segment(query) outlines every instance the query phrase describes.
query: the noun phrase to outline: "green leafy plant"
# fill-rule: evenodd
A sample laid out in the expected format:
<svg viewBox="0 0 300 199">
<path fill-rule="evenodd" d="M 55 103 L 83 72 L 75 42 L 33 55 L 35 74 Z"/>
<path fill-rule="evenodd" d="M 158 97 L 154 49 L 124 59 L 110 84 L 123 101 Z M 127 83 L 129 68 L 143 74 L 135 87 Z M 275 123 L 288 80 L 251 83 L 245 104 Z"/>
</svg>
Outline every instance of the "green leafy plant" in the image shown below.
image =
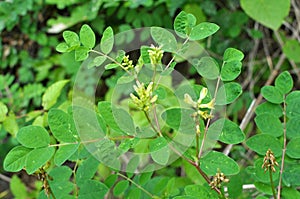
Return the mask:
<svg viewBox="0 0 300 199">
<path fill-rule="evenodd" d="M 0 91 L 4 93 L 4 100 L 0 104 L 0 121 L 5 129 L 16 139 L 18 145 L 11 149 L 4 159 L 4 170 L 12 172 L 26 171 L 28 175 L 35 175 L 39 180 L 30 193 L 26 193 L 26 187 L 15 174 L 11 180 L 11 189 L 14 197 L 53 198 L 102 198 L 107 197 L 128 198 L 251 198 L 252 191 L 243 190 L 243 185 L 254 182 L 257 198 L 275 197 L 292 198 L 299 195 L 297 188 L 299 184 L 299 143 L 298 128 L 300 99 L 298 91 L 293 91 L 294 85 L 292 76 L 286 71 L 277 76 L 278 66 L 271 75 L 267 83 L 261 90 L 261 96 L 267 100 L 256 108 L 255 124 L 259 134 L 252 135 L 246 128 L 244 120 L 238 125 L 239 104 L 249 101 L 248 93 L 242 93 L 242 86 L 237 80 L 242 73 L 243 53 L 226 42 L 213 45 L 223 56 L 214 58 L 205 53 L 201 45 L 210 49 L 210 44 L 221 40 L 222 36 L 214 40 L 217 35 L 233 38 L 237 37 L 248 20 L 246 14 L 239 11 L 227 16 L 228 11 L 223 10 L 223 15 L 236 26 L 232 28 L 226 26 L 226 20 L 222 23 L 220 32 L 217 24 L 202 21 L 201 8 L 195 11 L 188 3 L 184 9 L 193 11 L 196 15 L 183 11 L 178 14 L 174 20 L 174 31 L 154 26 L 137 33 L 129 30 L 122 34 L 115 34 L 116 27 L 110 26 L 102 31 L 101 26 L 95 30 L 102 35 L 100 40 L 89 25 L 83 24 L 78 32 L 67 30 L 62 33 L 64 41 L 56 46 L 56 50 L 62 53 L 61 57 L 83 62 L 77 77 L 70 80 L 63 74 L 59 80 L 44 86 L 40 83 L 33 83 L 20 88 L 10 75 L 0 75 Z M 84 20 L 94 20 L 101 5 L 99 0 L 90 16 L 82 16 L 82 10 L 89 10 L 93 4 L 84 2 L 82 7 L 74 9 L 69 17 L 59 17 L 48 22 L 54 26 L 62 22 L 69 27 Z M 266 21 L 264 16 L 253 15 L 253 5 L 247 1 L 241 1 L 242 7 L 248 15 L 263 24 L 275 30 L 281 24 L 280 20 L 286 16 L 286 7 L 280 18 L 273 21 Z M 186 79 L 177 75 L 176 71 L 184 61 L 188 61 L 193 75 L 197 75 L 196 80 Z M 32 102 L 39 108 L 25 112 L 23 123 L 18 125 L 16 117 L 10 106 L 14 104 L 16 111 L 26 107 Z M 283 47 L 283 51 L 291 61 L 299 61 L 292 49 L 298 49 L 296 40 L 288 40 Z M 124 20 L 135 27 L 152 23 L 147 17 L 133 18 L 136 12 L 132 11 Z M 112 75 L 104 81 L 109 88 L 105 96 L 97 97 L 97 89 L 105 84 L 98 78 Z M 128 7 L 147 6 L 154 4 L 128 1 L 121 9 L 124 13 Z M 61 9 L 72 5 L 74 1 L 49 1 L 46 3 L 56 5 Z M 257 154 L 244 165 L 239 159 L 247 155 L 245 147 Z M 137 37 L 142 41 L 151 40 L 151 44 L 142 42 L 136 49 L 127 48 Z M 115 9 L 120 2 L 104 2 L 109 11 Z M 214 4 L 206 0 L 204 5 L 212 9 L 204 11 L 213 16 Z M 174 5 L 167 0 L 168 11 L 171 16 L 179 4 Z M 41 80 L 48 75 L 40 71 Z M 165 10 L 158 2 L 156 9 Z M 248 111 L 254 110 L 250 106 L 245 118 L 249 119 Z M 226 145 L 226 149 L 222 154 L 220 150 Z M 273 79 L 275 79 L 274 86 L 269 86 Z M 31 75 L 27 74 L 25 79 L 31 79 Z M 23 102 L 15 103 L 19 97 Z M 228 104 L 229 111 L 224 110 Z M 242 20 L 236 20 L 238 15 Z M 75 1 L 81 5 L 82 1 Z M 148 14 L 146 9 L 144 16 Z"/>
<path fill-rule="evenodd" d="M 95 34 L 89 26 L 83 25 L 78 36 L 75 32 L 67 31 L 63 34 L 65 41 L 57 46 L 57 50 L 61 52 L 75 51 L 75 59 L 79 62 L 88 58 L 89 52 L 98 55 L 88 64 L 89 68 L 100 65 L 109 59 L 104 69 L 109 70 L 119 67 L 128 75 L 129 79 L 125 83 L 132 83 L 135 79 L 137 86 L 133 85 L 136 94 L 131 93 L 132 108 L 137 107 L 133 114 L 144 113 L 144 118 L 139 118 L 149 125 L 139 125 L 133 120 L 128 112 L 108 102 L 98 102 L 98 109 L 99 124 L 104 135 L 103 139 L 85 140 L 79 136 L 71 115 L 59 109 L 51 107 L 55 104 L 61 90 L 67 81 L 57 82 L 47 89 L 42 98 L 42 105 L 44 110 L 48 110 L 47 121 L 53 138 L 52 141 L 45 127 L 32 125 L 21 128 L 17 135 L 17 139 L 21 145 L 16 147 L 10 151 L 4 162 L 5 169 L 11 171 L 18 171 L 24 167 L 29 175 L 37 171 L 40 175 L 47 171 L 44 186 L 45 193 L 57 197 L 55 185 L 55 176 L 50 174 L 56 170 L 63 170 L 64 166 L 60 166 L 81 150 L 85 142 L 101 144 L 100 153 L 97 157 L 105 164 L 112 165 L 118 168 L 120 164 L 117 160 L 121 154 L 129 150 L 138 151 L 142 143 L 144 150 L 149 151 L 151 159 L 157 164 L 161 166 L 169 164 L 171 156 L 177 154 L 182 154 L 183 159 L 193 166 L 208 183 L 203 191 L 210 195 L 209 184 L 216 192 L 214 198 L 219 194 L 223 195 L 221 184 L 225 179 L 225 175 L 232 175 L 239 172 L 239 168 L 235 161 L 219 152 L 212 151 L 204 155 L 206 136 L 210 131 L 215 131 L 209 134 L 219 134 L 218 129 L 223 127 L 227 132 L 219 138 L 226 143 L 239 143 L 245 139 L 241 130 L 227 119 L 221 118 L 211 125 L 212 113 L 215 106 L 228 104 L 235 100 L 241 93 L 241 88 L 238 84 L 231 82 L 241 73 L 241 62 L 243 55 L 240 51 L 230 48 L 224 53 L 223 66 L 219 67 L 216 61 L 207 57 L 192 60 L 198 72 L 205 78 L 217 81 L 214 95 L 204 85 L 195 85 L 190 94 L 183 93 L 182 98 L 187 104 L 186 108 L 176 107 L 176 100 L 167 107 L 164 101 L 169 98 L 165 96 L 166 88 L 160 86 L 161 78 L 175 66 L 174 57 L 179 56 L 182 48 L 178 48 L 176 39 L 171 32 L 157 27 L 150 28 L 150 34 L 159 47 L 150 46 L 141 48 L 141 56 L 138 64 L 134 65 L 130 59 L 124 53 L 118 54 L 116 58 L 110 56 L 114 44 L 114 40 L 112 28 L 107 28 L 103 33 L 100 44 L 100 51 L 94 50 L 95 44 Z M 82 164 L 78 162 L 79 166 L 74 175 L 79 192 L 75 190 L 75 195 L 82 197 L 92 196 L 102 190 L 102 195 L 108 191 L 107 185 L 94 180 L 89 180 L 94 176 L 99 164 L 92 155 L 88 154 Z M 200 40 L 214 34 L 219 28 L 216 24 L 204 22 L 196 25 L 194 15 L 182 12 L 175 19 L 174 28 L 177 34 L 184 39 L 183 45 L 187 45 L 189 41 Z M 133 182 L 129 187 L 139 184 L 130 179 L 132 169 L 137 169 L 142 162 L 131 159 L 129 163 L 133 168 L 127 171 L 127 176 L 116 173 L 128 181 L 120 181 L 114 188 L 114 195 L 126 194 L 124 187 L 119 184 Z M 187 153 L 169 143 L 177 136 L 184 136 L 185 133 L 195 138 L 195 143 L 191 145 Z M 149 82 L 145 82 L 148 86 L 141 82 L 140 77 L 143 66 L 153 71 Z M 173 53 L 174 58 L 170 60 L 166 67 L 162 69 L 161 60 L 165 51 Z M 151 193 L 138 185 L 143 194 L 157 197 L 164 192 Z M 88 170 L 93 171 L 85 177 L 80 173 L 85 165 L 93 168 Z M 137 129 L 148 129 L 149 135 L 137 134 Z M 232 129 L 240 138 L 232 140 L 229 135 Z M 160 103 L 164 108 L 160 111 L 161 117 L 155 107 Z M 67 195 L 71 190 L 66 188 L 62 194 Z M 190 97 L 196 95 L 201 95 L 196 101 Z M 221 86 L 220 83 L 221 79 L 229 82 Z M 216 175 L 212 182 L 208 176 Z M 213 69 L 213 75 L 205 71 Z M 165 128 L 161 126 L 163 121 L 167 124 Z M 71 175 L 65 175 L 67 182 Z M 118 141 L 121 145 L 116 149 Z M 47 175 L 54 179 L 53 183 Z M 150 168 L 146 173 L 153 172 Z M 150 185 L 147 181 L 145 187 Z M 193 106 L 188 109 L 188 104 Z M 94 163 L 84 163 L 92 161 Z"/>
<path fill-rule="evenodd" d="M 267 101 L 257 107 L 255 121 L 257 126 L 261 133 L 251 137 L 246 142 L 248 147 L 260 155 L 266 155 L 263 165 L 270 173 L 270 178 L 258 170 L 262 169 L 258 166 L 262 162 L 262 158 L 255 159 L 255 167 L 249 167 L 249 172 L 252 173 L 257 181 L 257 186 L 262 187 L 266 183 L 271 183 L 272 190 L 274 198 L 280 198 L 281 191 L 285 189 L 285 186 L 292 187 L 298 185 L 297 174 L 293 172 L 294 177 L 291 177 L 291 170 L 295 171 L 299 169 L 297 167 L 298 150 L 295 148 L 298 138 L 296 127 L 295 118 L 297 118 L 298 112 L 296 107 L 299 103 L 298 98 L 298 91 L 292 91 L 293 85 L 293 81 L 291 75 L 287 72 L 282 72 L 275 80 L 275 86 L 266 86 L 262 88 L 262 95 Z M 277 196 L 274 189 L 274 188 L 274 183 L 278 185 Z M 270 194 L 270 189 L 263 192 Z M 272 153 L 271 158 L 269 153 Z M 274 172 L 274 177 L 271 173 Z"/>
</svg>

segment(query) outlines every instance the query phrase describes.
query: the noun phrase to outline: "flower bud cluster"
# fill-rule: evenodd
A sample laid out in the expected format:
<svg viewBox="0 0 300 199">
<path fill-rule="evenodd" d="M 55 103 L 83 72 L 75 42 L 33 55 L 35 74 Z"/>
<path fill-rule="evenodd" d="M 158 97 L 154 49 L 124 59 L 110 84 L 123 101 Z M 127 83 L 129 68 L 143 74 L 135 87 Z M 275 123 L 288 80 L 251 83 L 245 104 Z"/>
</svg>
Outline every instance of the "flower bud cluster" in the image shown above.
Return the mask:
<svg viewBox="0 0 300 199">
<path fill-rule="evenodd" d="M 275 172 L 276 171 L 275 166 L 279 166 L 272 151 L 269 149 L 268 149 L 264 158 L 262 167 L 262 169 L 263 167 L 265 172 L 270 169 L 271 169 L 272 172 Z"/>
<path fill-rule="evenodd" d="M 208 119 L 212 117 L 208 112 L 209 111 L 205 109 L 210 109 L 208 110 L 214 109 L 214 106 L 215 102 L 213 98 L 210 102 L 206 103 L 204 103 L 202 102 L 205 97 L 206 97 L 208 93 L 208 89 L 204 87 L 201 91 L 200 94 L 199 98 L 197 101 L 193 101 L 193 100 L 190 95 L 186 93 L 184 96 L 184 101 L 188 104 L 193 105 L 191 106 L 197 110 L 193 115 L 193 117 L 195 117 L 199 116 L 203 118 L 204 119 Z"/>
<path fill-rule="evenodd" d="M 164 51 L 160 49 L 162 48 L 160 47 L 156 47 L 152 45 L 151 45 L 150 49 L 148 51 L 150 59 L 151 64 L 153 64 L 153 65 L 161 63 L 161 60 L 163 56 Z"/>
<path fill-rule="evenodd" d="M 229 182 L 229 178 L 228 180 L 225 175 L 223 175 L 225 174 L 219 171 L 221 170 L 218 170 L 218 171 L 215 176 L 214 176 L 212 181 L 209 183 L 211 184 L 209 184 L 212 189 L 219 188 L 221 188 L 221 184 L 224 182 Z"/>
<path fill-rule="evenodd" d="M 137 81 L 137 85 L 134 85 L 134 90 L 136 91 L 137 95 L 137 96 L 132 93 L 130 95 L 131 99 L 132 99 L 134 104 L 141 110 L 145 111 L 145 112 L 149 111 L 150 107 L 150 105 L 156 101 L 158 97 L 157 95 L 153 96 L 152 95 L 153 86 L 153 82 L 150 82 L 148 86 L 146 88 L 144 84 Z"/>
<path fill-rule="evenodd" d="M 124 56 L 121 64 L 124 68 L 125 70 L 129 70 L 133 68 L 134 68 L 133 61 L 129 59 L 129 55 L 125 56 Z"/>
</svg>

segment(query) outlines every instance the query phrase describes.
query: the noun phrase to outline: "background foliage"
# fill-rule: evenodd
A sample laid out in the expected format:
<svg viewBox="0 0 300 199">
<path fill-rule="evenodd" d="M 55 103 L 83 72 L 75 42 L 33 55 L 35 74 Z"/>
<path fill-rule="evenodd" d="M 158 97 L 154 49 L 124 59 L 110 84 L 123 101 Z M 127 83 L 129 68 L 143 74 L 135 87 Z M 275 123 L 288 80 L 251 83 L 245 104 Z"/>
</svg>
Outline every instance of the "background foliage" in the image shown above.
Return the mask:
<svg viewBox="0 0 300 199">
<path fill-rule="evenodd" d="M 1 57 L 0 68 L 0 166 L 0 198 L 29 198 L 46 197 L 42 190 L 45 174 L 41 170 L 39 175 L 31 175 L 51 158 L 54 152 L 51 148 L 45 147 L 55 139 L 61 142 L 74 142 L 77 138 L 68 108 L 71 104 L 72 86 L 81 63 L 74 59 L 74 51 L 66 53 L 58 53 L 55 49 L 58 44 L 66 39 L 65 30 L 73 31 L 79 34 L 83 24 L 88 24 L 96 35 L 95 42 L 100 43 L 108 26 L 115 33 L 135 28 L 155 26 L 173 29 L 173 22 L 180 10 L 194 15 L 198 23 L 209 21 L 220 26 L 219 32 L 201 42 L 212 57 L 222 64 L 223 55 L 226 49 L 233 48 L 241 50 L 245 55 L 239 72 L 230 76 L 222 75 L 223 81 L 231 81 L 235 79 L 244 92 L 227 107 L 226 116 L 230 127 L 237 131 L 236 125 L 242 130 L 246 138 L 242 143 L 221 141 L 214 147 L 219 151 L 211 154 L 213 160 L 217 152 L 228 155 L 239 164 L 240 172 L 236 175 L 230 176 L 230 182 L 225 185 L 230 198 L 269 198 L 272 194 L 269 177 L 261 168 L 266 151 L 271 148 L 280 165 L 282 156 L 282 144 L 286 144 L 285 171 L 283 182 L 285 187 L 282 191 L 282 198 L 294 198 L 299 195 L 300 177 L 299 156 L 299 96 L 300 30 L 300 3 L 295 0 L 258 1 L 254 0 L 191 0 L 127 1 L 93 0 L 89 1 L 77 0 L 68 1 L 50 0 L 14 0 L 0 2 L 0 26 L 1 34 L 0 53 Z M 95 192 L 97 198 L 102 197 L 108 192 L 110 197 L 140 198 L 148 196 L 142 190 L 136 187 L 134 183 L 153 194 L 162 197 L 193 198 L 205 194 L 210 198 L 216 197 L 208 186 L 197 186 L 204 184 L 204 180 L 191 165 L 181 159 L 164 169 L 135 176 L 128 173 L 122 177 L 90 157 L 82 145 L 73 145 L 62 149 L 61 156 L 56 154 L 53 160 L 58 167 L 51 168 L 49 174 L 53 179 L 48 182 L 50 187 L 62 186 L 62 190 L 56 189 L 54 194 L 65 198 L 70 197 L 65 195 L 72 191 L 76 196 L 75 183 L 80 189 L 83 197 L 93 198 L 86 195 Z M 122 74 L 120 70 L 107 70 L 99 84 L 96 95 L 100 99 L 109 99 L 117 80 Z M 20 162 L 26 162 L 27 173 L 23 170 L 12 173 L 4 171 L 3 164 L 4 158 L 13 147 Z M 197 84 L 201 83 L 197 68 L 190 67 L 183 63 L 176 65 L 176 69 Z M 88 91 L 97 80 L 90 79 L 81 86 Z M 26 140 L 25 131 L 32 133 L 38 140 Z M 60 136 L 62 129 L 73 132 L 71 137 Z M 273 178 L 277 183 L 280 176 L 278 166 Z M 22 158 L 29 150 L 32 155 L 32 160 Z M 241 185 L 253 185 L 248 188 Z M 93 45 L 86 42 L 86 46 Z M 53 135 L 48 133 L 49 128 Z M 34 165 L 29 162 L 36 161 Z M 22 168 L 9 168 L 17 170 Z M 52 90 L 58 91 L 53 94 Z"/>
</svg>

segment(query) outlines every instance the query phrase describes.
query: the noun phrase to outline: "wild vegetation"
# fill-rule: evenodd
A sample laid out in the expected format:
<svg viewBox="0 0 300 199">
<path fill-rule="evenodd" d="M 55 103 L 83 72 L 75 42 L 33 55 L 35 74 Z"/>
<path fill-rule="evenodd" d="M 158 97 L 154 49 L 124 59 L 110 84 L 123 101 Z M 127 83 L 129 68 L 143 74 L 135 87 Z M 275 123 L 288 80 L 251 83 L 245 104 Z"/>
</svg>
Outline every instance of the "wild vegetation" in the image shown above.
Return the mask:
<svg viewBox="0 0 300 199">
<path fill-rule="evenodd" d="M 300 36 L 300 3 L 295 0 L 249 0 L 151 1 L 103 1 L 15 0 L 0 2 L 1 56 L 0 71 L 0 164 L 0 198 L 174 198 L 179 199 L 208 198 L 284 198 L 289 199 L 300 198 L 299 188 L 300 184 L 299 148 L 300 142 L 300 94 L 299 90 Z"/>
</svg>

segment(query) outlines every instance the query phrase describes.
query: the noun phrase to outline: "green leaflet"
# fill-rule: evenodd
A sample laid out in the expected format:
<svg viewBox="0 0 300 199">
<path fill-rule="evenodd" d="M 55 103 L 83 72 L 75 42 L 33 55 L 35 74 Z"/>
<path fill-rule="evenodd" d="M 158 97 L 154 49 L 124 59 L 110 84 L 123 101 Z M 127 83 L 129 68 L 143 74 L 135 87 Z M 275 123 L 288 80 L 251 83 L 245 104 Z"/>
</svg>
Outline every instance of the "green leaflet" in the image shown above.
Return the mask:
<svg viewBox="0 0 300 199">
<path fill-rule="evenodd" d="M 137 170 L 140 163 L 140 157 L 138 156 L 133 156 L 129 161 L 126 167 L 126 172 L 128 177 L 132 177 L 133 175 Z"/>
<path fill-rule="evenodd" d="M 292 60 L 297 63 L 300 62 L 300 56 L 299 58 L 300 50 L 300 45 L 298 41 L 296 40 L 289 40 L 291 39 L 287 40 L 283 47 L 283 51 L 284 53 L 287 57 L 288 58 Z"/>
<path fill-rule="evenodd" d="M 79 144 L 72 144 L 68 145 L 63 145 L 59 146 L 59 147 L 54 156 L 54 163 L 58 166 L 62 165 L 62 164 L 76 152 L 79 146 Z"/>
<path fill-rule="evenodd" d="M 118 132 L 123 132 L 126 134 L 130 135 L 134 135 L 135 133 L 135 128 L 132 117 L 130 116 L 128 112 L 123 109 L 119 108 L 117 108 L 112 104 L 109 102 L 104 101 L 98 103 L 98 110 L 100 114 L 108 126 L 114 130 Z"/>
<path fill-rule="evenodd" d="M 107 186 L 104 184 L 98 181 L 94 180 L 87 180 L 85 183 L 80 186 L 79 195 L 78 194 L 78 199 L 87 199 L 87 198 L 91 199 L 95 199 L 104 198 L 105 195 L 108 191 L 109 190 Z"/>
<path fill-rule="evenodd" d="M 112 174 L 110 175 L 105 179 L 104 183 L 108 188 L 112 188 L 113 185 L 114 187 L 114 185 L 118 179 L 118 175 L 116 174 Z"/>
<path fill-rule="evenodd" d="M 88 65 L 88 69 L 89 68 L 97 67 L 101 65 L 105 62 L 106 58 L 105 56 L 99 56 L 95 57 Z"/>
<path fill-rule="evenodd" d="M 252 18 L 257 21 L 269 28 L 273 30 L 277 30 L 281 25 L 282 24 L 285 17 L 288 16 L 290 5 L 290 0 L 278 0 L 274 1 L 262 0 L 241 0 L 241 6 L 246 13 Z"/>
<path fill-rule="evenodd" d="M 63 53 L 68 52 L 70 48 L 65 42 L 61 42 L 63 43 L 59 43 L 56 47 L 56 51 Z"/>
<path fill-rule="evenodd" d="M 28 153 L 25 164 L 26 171 L 28 174 L 32 174 L 45 164 L 46 162 L 50 160 L 53 155 L 55 151 L 55 148 L 53 147 L 44 147 L 42 148 L 38 148 L 34 149 Z"/>
<path fill-rule="evenodd" d="M 193 110 L 191 109 L 175 108 L 171 108 L 164 111 L 161 116 L 164 121 L 165 121 L 167 125 L 175 130 L 185 134 L 193 134 L 195 129 L 195 124 L 191 116 L 190 116 L 193 112 Z"/>
<path fill-rule="evenodd" d="M 168 162 L 170 154 L 170 150 L 168 146 L 168 143 L 166 139 L 162 137 L 160 137 L 150 141 L 149 144 L 149 148 L 152 159 L 157 163 L 161 165 L 166 165 Z"/>
<path fill-rule="evenodd" d="M 110 64 L 105 65 L 105 69 L 108 70 L 113 69 L 119 67 L 119 65 L 114 63 L 110 63 Z"/>
<path fill-rule="evenodd" d="M 228 82 L 230 83 L 226 83 L 220 87 L 217 93 L 216 100 L 216 105 L 224 105 L 229 104 L 236 100 L 242 93 L 242 88 L 240 84 L 233 82 Z"/>
<path fill-rule="evenodd" d="M 283 182 L 288 186 L 299 186 L 300 184 L 299 180 L 300 176 L 300 165 L 298 163 L 294 162 L 285 162 L 285 168 L 283 172 Z"/>
<path fill-rule="evenodd" d="M 104 30 L 103 35 L 101 39 L 100 46 L 101 51 L 105 54 L 107 54 L 111 52 L 114 44 L 114 39 L 113 30 L 110 26 L 108 27 Z"/>
<path fill-rule="evenodd" d="M 235 79 L 239 76 L 241 72 L 242 64 L 240 61 L 234 60 L 235 61 L 225 62 L 221 70 L 221 80 L 224 81 L 231 81 Z"/>
<path fill-rule="evenodd" d="M 53 84 L 49 87 L 46 90 L 42 97 L 42 106 L 43 106 L 45 110 L 49 110 L 57 101 L 57 100 L 60 95 L 63 88 L 69 81 L 70 80 L 62 80 Z"/>
<path fill-rule="evenodd" d="M 96 149 L 93 153 L 93 156 L 99 161 L 105 165 L 111 167 L 115 169 L 120 169 L 120 162 L 119 158 L 120 152 L 116 147 L 115 143 L 112 141 L 108 139 L 104 139 L 94 144 Z"/>
<path fill-rule="evenodd" d="M 6 116 L 6 115 L 8 112 L 8 111 L 7 107 L 4 103 L 0 102 L 0 122 L 3 122 L 5 120 Z"/>
<path fill-rule="evenodd" d="M 74 142 L 78 140 L 78 137 L 74 122 L 71 116 L 63 111 L 58 109 L 51 109 L 48 114 L 48 120 L 49 126 L 54 137 L 60 142 L 64 142 L 69 143 Z"/>
<path fill-rule="evenodd" d="M 299 191 L 296 190 L 296 188 L 284 187 L 283 186 L 282 195 L 284 198 L 300 198 L 300 194 Z"/>
<path fill-rule="evenodd" d="M 63 37 L 66 43 L 69 47 L 75 47 L 80 46 L 79 36 L 74 32 L 72 31 L 67 31 L 69 30 L 63 32 Z"/>
<path fill-rule="evenodd" d="M 234 48 L 227 48 L 224 53 L 223 57 L 223 61 L 225 62 L 238 61 L 242 61 L 244 57 L 243 51 L 242 53 L 241 51 Z"/>
<path fill-rule="evenodd" d="M 88 25 L 84 24 L 81 28 L 80 31 L 79 36 L 80 34 L 80 41 L 83 45 L 84 46 L 90 49 L 92 49 L 95 45 L 95 35 L 92 29 Z"/>
<path fill-rule="evenodd" d="M 17 135 L 17 139 L 19 143 L 28 148 L 35 148 L 48 146 L 50 143 L 50 137 L 48 132 L 47 131 L 47 130 L 40 126 L 34 126 L 30 125 L 32 126 L 28 126 L 21 128 Z"/>
<path fill-rule="evenodd" d="M 242 64 L 241 62 L 244 57 L 244 54 L 240 51 L 236 49 L 232 48 L 227 48 L 224 53 L 223 58 L 224 63 L 221 69 L 221 80 L 224 81 L 231 81 L 235 79 L 239 76 L 241 72 Z"/>
<path fill-rule="evenodd" d="M 97 170 L 100 163 L 99 161 L 92 156 L 90 156 L 90 157 L 84 160 L 79 166 L 76 172 L 76 182 L 80 187 L 80 185 L 85 183 L 87 180 L 92 179 L 92 178 L 95 174 Z"/>
<path fill-rule="evenodd" d="M 272 195 L 272 190 L 270 185 L 268 184 L 267 184 L 260 182 L 254 182 L 254 184 L 257 190 L 263 193 L 270 195 Z"/>
<path fill-rule="evenodd" d="M 196 69 L 197 71 L 201 76 L 210 80 L 213 80 L 218 78 L 220 71 L 218 63 L 212 58 L 210 57 L 202 57 L 200 60 L 196 59 L 193 60 L 193 65 Z"/>
<path fill-rule="evenodd" d="M 27 148 L 23 146 L 17 146 L 10 150 L 9 152 L 6 156 L 4 160 L 3 166 L 6 171 L 13 172 L 17 172 L 21 170 L 25 166 L 25 162 L 27 157 L 27 155 L 32 149 Z"/>
<path fill-rule="evenodd" d="M 175 52 L 177 48 L 177 43 L 176 39 L 172 33 L 167 30 L 163 28 L 157 27 L 151 27 L 151 35 L 155 42 L 157 42 L 160 47 L 162 47 L 162 50 L 169 52 Z"/>
<path fill-rule="evenodd" d="M 255 122 L 257 126 L 262 132 L 263 133 L 269 134 L 275 136 L 273 137 L 278 137 L 282 135 L 283 135 L 283 126 L 281 122 L 278 117 L 273 116 L 275 115 L 267 114 L 262 114 L 255 117 Z"/>
<path fill-rule="evenodd" d="M 218 199 L 218 194 L 213 191 L 211 191 L 211 188 L 207 186 L 203 185 L 187 185 L 189 186 L 185 186 L 184 190 L 186 195 L 190 197 L 191 196 L 196 198 L 209 199 Z"/>
<path fill-rule="evenodd" d="M 264 156 L 269 148 L 270 149 L 271 149 L 275 156 L 276 157 L 280 156 L 282 151 L 281 144 L 278 139 L 274 136 L 267 134 L 259 134 L 249 138 L 246 142 L 247 146 L 252 150 L 259 154 Z"/>
<path fill-rule="evenodd" d="M 266 114 L 270 114 L 278 118 L 282 116 L 283 115 L 283 111 L 281 106 L 278 104 L 274 104 L 270 102 L 265 102 L 261 104 L 255 109 L 256 116 L 257 115 Z"/>
<path fill-rule="evenodd" d="M 181 11 L 176 17 L 174 21 L 174 29 L 176 33 L 179 37 L 185 38 L 189 37 L 190 40 L 198 40 L 205 39 L 219 30 L 219 26 L 213 23 L 205 22 L 203 22 L 195 26 L 196 23 L 196 19 L 194 15 Z"/>
<path fill-rule="evenodd" d="M 148 50 L 152 49 L 148 46 L 141 46 L 140 51 L 142 59 L 145 64 L 149 64 L 151 63 L 148 51 Z"/>
<path fill-rule="evenodd" d="M 218 168 L 224 175 L 234 175 L 238 173 L 239 173 L 240 170 L 238 165 L 234 160 L 220 152 L 214 151 L 210 151 L 210 152 L 200 159 L 201 164 L 200 165 L 201 169 L 208 175 L 213 176 L 218 172 Z"/>
<path fill-rule="evenodd" d="M 292 138 L 288 143 L 286 149 L 286 153 L 289 157 L 294 158 L 300 158 L 300 138 L 298 137 L 296 138 Z"/>
<path fill-rule="evenodd" d="M 82 61 L 87 59 L 88 58 L 89 48 L 84 46 L 81 46 L 75 49 L 75 60 L 78 61 Z"/>
<path fill-rule="evenodd" d="M 185 11 L 181 11 L 176 17 L 174 21 L 174 29 L 177 35 L 183 38 L 187 38 L 190 34 L 191 28 L 195 26 L 196 22 L 196 19 L 194 15 L 186 13 Z"/>
<path fill-rule="evenodd" d="M 74 186 L 74 185 L 71 181 L 70 183 L 70 178 L 72 174 L 72 170 L 69 167 L 65 166 L 59 166 L 61 167 L 56 167 L 52 169 L 49 173 L 49 175 L 52 179 L 53 180 L 49 180 L 49 184 L 53 193 L 56 197 L 57 198 L 64 198 L 68 197 L 69 193 L 73 190 Z"/>
<path fill-rule="evenodd" d="M 18 122 L 17 124 L 17 119 L 14 113 L 12 112 L 10 112 L 8 116 L 6 116 L 5 120 L 3 122 L 3 126 L 7 132 L 8 132 L 13 136 L 15 137 L 19 129 Z"/>
<path fill-rule="evenodd" d="M 223 118 L 221 118 L 210 125 L 210 126 L 207 133 L 207 138 L 208 138 L 212 140 L 219 140 L 224 143 L 229 144 L 237 144 L 245 140 L 245 136 L 244 134 L 237 124 L 227 119 Z"/>
<path fill-rule="evenodd" d="M 291 120 L 290 118 L 286 124 L 286 132 L 287 138 L 291 139 L 293 138 L 300 137 L 300 133 L 299 128 L 300 130 L 300 125 L 299 120 L 300 122 L 300 118 L 299 116 L 297 117 L 292 117 Z"/>
<path fill-rule="evenodd" d="M 115 186 L 113 190 L 114 197 L 115 195 L 116 197 L 124 193 L 128 187 L 129 185 L 129 181 L 125 180 L 122 180 L 118 182 Z"/>
<path fill-rule="evenodd" d="M 282 93 L 281 93 L 279 89 L 273 86 L 265 86 L 261 89 L 261 93 L 266 100 L 275 104 L 280 104 L 282 103 L 284 99 L 282 98 L 284 97 Z"/>
<path fill-rule="evenodd" d="M 293 80 L 289 72 L 287 71 L 283 72 L 275 79 L 275 86 L 282 94 L 286 94 L 290 92 L 292 90 L 293 86 Z"/>
<path fill-rule="evenodd" d="M 220 27 L 217 25 L 213 23 L 205 22 L 203 22 L 195 26 L 191 29 L 190 38 L 189 36 L 190 40 L 201 40 L 206 38 L 210 36 L 218 31 Z"/>
<path fill-rule="evenodd" d="M 290 93 L 289 93 L 286 98 L 286 102 L 287 106 L 286 110 L 287 116 L 288 118 L 299 117 L 300 115 L 300 91 L 294 91 Z"/>
</svg>

